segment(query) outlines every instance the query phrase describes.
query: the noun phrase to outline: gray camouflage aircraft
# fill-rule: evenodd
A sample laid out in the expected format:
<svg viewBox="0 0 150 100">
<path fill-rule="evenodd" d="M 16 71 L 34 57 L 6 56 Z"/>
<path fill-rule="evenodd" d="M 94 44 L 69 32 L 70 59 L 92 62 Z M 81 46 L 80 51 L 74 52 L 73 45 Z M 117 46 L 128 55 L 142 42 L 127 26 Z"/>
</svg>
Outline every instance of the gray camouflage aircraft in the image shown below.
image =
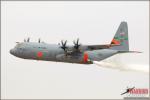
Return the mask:
<svg viewBox="0 0 150 100">
<path fill-rule="evenodd" d="M 57 45 L 58 44 L 48 44 L 40 41 L 40 39 L 39 38 L 38 42 L 30 42 L 30 40 L 29 38 L 23 42 L 16 42 L 17 44 L 14 48 L 10 50 L 10 53 L 15 56 L 21 58 L 25 59 L 42 60 L 48 61 L 65 62 L 71 63 L 88 64 L 93 64 L 93 61 L 100 61 L 105 59 L 109 57 L 119 53 L 124 53 L 133 52 L 135 51 L 129 51 L 128 32 L 127 22 L 121 22 L 121 23 L 115 35 L 110 44 L 98 45 L 83 45 L 79 44 L 79 39 L 76 40 L 78 41 L 73 41 L 74 45 L 72 46 L 67 46 L 67 40 L 65 41 L 60 41 L 62 42 Z"/>
</svg>

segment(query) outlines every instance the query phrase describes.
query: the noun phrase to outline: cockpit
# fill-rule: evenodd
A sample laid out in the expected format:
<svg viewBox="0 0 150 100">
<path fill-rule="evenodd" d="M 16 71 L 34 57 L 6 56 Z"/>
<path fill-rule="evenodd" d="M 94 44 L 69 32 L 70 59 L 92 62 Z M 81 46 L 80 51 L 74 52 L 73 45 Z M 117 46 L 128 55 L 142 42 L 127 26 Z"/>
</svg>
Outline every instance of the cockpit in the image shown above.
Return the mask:
<svg viewBox="0 0 150 100">
<path fill-rule="evenodd" d="M 22 51 L 24 47 L 23 48 L 23 43 L 17 43 L 17 44 L 14 48 L 10 50 L 10 53 L 14 55 L 19 55 Z"/>
<path fill-rule="evenodd" d="M 16 43 L 18 44 L 14 47 L 17 48 L 21 48 L 23 44 L 21 43 Z"/>
</svg>

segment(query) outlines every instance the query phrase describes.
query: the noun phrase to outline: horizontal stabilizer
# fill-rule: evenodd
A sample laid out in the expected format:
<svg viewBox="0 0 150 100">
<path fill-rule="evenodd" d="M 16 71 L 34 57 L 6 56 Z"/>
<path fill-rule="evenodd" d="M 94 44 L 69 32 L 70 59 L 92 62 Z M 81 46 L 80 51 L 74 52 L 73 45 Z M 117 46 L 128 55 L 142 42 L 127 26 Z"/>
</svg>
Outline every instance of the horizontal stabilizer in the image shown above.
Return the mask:
<svg viewBox="0 0 150 100">
<path fill-rule="evenodd" d="M 141 53 L 143 52 L 137 51 L 118 51 L 118 53 Z"/>
</svg>

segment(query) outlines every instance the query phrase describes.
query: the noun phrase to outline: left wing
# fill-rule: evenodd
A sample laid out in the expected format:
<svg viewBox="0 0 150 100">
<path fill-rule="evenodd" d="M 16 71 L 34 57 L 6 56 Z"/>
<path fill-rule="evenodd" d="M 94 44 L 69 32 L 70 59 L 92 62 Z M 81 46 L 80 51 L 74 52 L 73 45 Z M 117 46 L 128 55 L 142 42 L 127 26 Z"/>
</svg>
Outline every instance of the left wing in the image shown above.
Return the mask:
<svg viewBox="0 0 150 100">
<path fill-rule="evenodd" d="M 102 45 L 86 45 L 88 46 L 84 45 L 89 49 L 87 50 L 94 50 L 103 49 L 107 49 L 114 46 L 119 46 L 119 44 L 106 44 Z"/>
</svg>

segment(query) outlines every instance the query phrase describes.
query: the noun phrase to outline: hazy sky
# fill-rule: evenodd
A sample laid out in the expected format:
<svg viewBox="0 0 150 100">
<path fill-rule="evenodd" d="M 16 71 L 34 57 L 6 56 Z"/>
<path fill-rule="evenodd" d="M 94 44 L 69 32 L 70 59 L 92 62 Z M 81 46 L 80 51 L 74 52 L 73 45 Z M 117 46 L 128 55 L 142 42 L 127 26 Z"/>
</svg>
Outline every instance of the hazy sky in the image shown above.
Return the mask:
<svg viewBox="0 0 150 100">
<path fill-rule="evenodd" d="M 73 40 L 79 37 L 82 44 L 106 44 L 110 43 L 121 21 L 127 21 L 128 25 L 129 36 L 130 50 L 134 50 L 144 52 L 140 54 L 126 54 L 114 56 L 110 58 L 109 62 L 120 62 L 126 64 L 131 64 L 140 65 L 140 67 L 149 66 L 149 5 L 148 1 L 120 1 L 73 1 L 49 1 L 40 1 L 36 2 L 30 1 L 20 1 L 22 2 L 14 1 L 12 2 L 8 1 L 6 2 L 2 1 L 1 6 L 1 27 L 2 31 L 1 36 L 1 54 L 2 54 L 1 58 L 2 92 L 2 98 L 9 99 L 17 98 L 32 99 L 30 98 L 39 99 L 61 99 L 65 99 L 69 98 L 76 99 L 91 99 L 93 98 L 98 99 L 121 98 L 125 97 L 120 94 L 125 91 L 126 87 L 149 88 L 149 74 L 140 72 L 128 71 L 122 71 L 115 69 L 103 68 L 106 66 L 99 66 L 94 64 L 90 65 L 71 64 L 65 63 L 59 63 L 48 61 L 42 61 L 26 60 L 15 57 L 9 53 L 9 50 L 13 48 L 17 44 L 14 42 L 22 42 L 26 38 L 30 37 L 32 41 L 37 41 L 39 37 L 45 42 L 54 44 L 58 44 L 62 39 L 68 39 L 68 44 L 72 44 Z"/>
</svg>

